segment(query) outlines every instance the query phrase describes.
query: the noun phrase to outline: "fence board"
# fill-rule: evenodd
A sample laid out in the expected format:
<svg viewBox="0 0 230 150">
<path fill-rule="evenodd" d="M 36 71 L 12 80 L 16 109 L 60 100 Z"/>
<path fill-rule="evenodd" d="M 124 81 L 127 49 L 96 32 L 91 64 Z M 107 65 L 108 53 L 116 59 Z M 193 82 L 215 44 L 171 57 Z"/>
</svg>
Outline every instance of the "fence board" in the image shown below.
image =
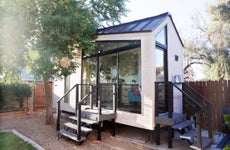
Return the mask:
<svg viewBox="0 0 230 150">
<path fill-rule="evenodd" d="M 206 81 L 192 82 L 188 82 L 188 84 L 198 91 L 198 92 L 209 100 L 212 105 L 211 106 L 212 120 L 212 126 L 213 130 L 223 131 L 223 119 L 222 110 L 227 107 L 230 107 L 230 91 L 229 80 L 221 80 L 219 81 Z M 207 120 L 205 116 L 204 115 L 205 120 L 203 121 L 206 121 Z"/>
<path fill-rule="evenodd" d="M 44 83 L 42 82 L 36 82 L 36 85 L 34 91 L 34 107 L 36 108 L 41 107 L 45 107 L 46 105 L 45 92 L 44 87 Z M 49 85 L 50 89 L 50 93 L 52 97 L 52 82 L 50 82 Z"/>
</svg>

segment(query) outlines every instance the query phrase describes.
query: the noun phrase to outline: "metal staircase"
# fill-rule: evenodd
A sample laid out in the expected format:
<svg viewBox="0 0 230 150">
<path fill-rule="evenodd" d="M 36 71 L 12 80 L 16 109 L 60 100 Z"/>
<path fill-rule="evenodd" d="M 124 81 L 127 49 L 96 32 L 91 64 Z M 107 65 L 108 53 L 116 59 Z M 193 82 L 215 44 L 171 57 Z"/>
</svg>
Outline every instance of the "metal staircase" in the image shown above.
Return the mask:
<svg viewBox="0 0 230 150">
<path fill-rule="evenodd" d="M 57 122 L 56 130 L 58 135 L 58 137 L 63 137 L 76 141 L 76 144 L 79 145 L 87 138 L 88 134 L 94 130 L 95 129 L 91 127 L 96 125 L 97 135 L 97 140 L 101 140 L 101 130 L 102 122 L 106 120 L 112 120 L 113 126 L 111 127 L 112 131 L 112 135 L 115 136 L 115 124 L 116 108 L 115 110 L 116 87 L 117 86 L 113 85 L 113 95 L 112 108 L 108 109 L 109 108 L 103 108 L 101 105 L 101 89 L 100 91 L 101 85 L 93 87 L 92 85 L 75 84 L 69 91 L 65 93 L 63 97 L 62 97 L 56 102 L 58 103 Z M 68 120 L 63 123 L 63 127 L 61 130 L 61 125 L 60 121 L 61 117 L 61 102 L 70 92 L 74 90 L 75 88 L 76 96 L 76 109 L 73 115 L 68 116 Z M 85 87 L 82 86 L 88 86 L 89 88 L 88 93 L 80 99 L 79 97 L 80 89 Z M 86 99 L 89 99 L 89 105 L 86 104 Z M 94 96 L 94 102 L 93 99 L 93 95 L 97 95 L 96 97 Z M 95 102 L 97 105 L 93 106 Z"/>
<path fill-rule="evenodd" d="M 156 82 L 155 87 L 156 99 L 156 110 L 155 114 L 156 122 L 156 144 L 160 146 L 160 130 L 161 126 L 166 126 L 168 129 L 168 148 L 172 148 L 173 144 L 173 140 L 174 130 L 178 130 L 181 133 L 180 138 L 187 141 L 191 144 L 190 149 L 202 149 L 207 146 L 211 143 L 212 136 L 211 127 L 211 120 L 210 105 L 211 105 L 207 99 L 201 95 L 195 90 L 188 85 L 183 83 L 161 82 Z M 180 92 L 183 97 L 184 113 L 175 113 L 173 109 L 173 100 L 174 96 L 173 95 L 175 91 Z M 208 137 L 203 137 L 201 129 L 204 121 L 201 121 L 205 115 L 208 123 L 206 126 L 208 131 Z M 189 120 L 192 115 L 196 120 Z M 162 90 L 165 93 L 162 97 Z M 185 92 L 184 89 L 189 92 Z"/>
</svg>

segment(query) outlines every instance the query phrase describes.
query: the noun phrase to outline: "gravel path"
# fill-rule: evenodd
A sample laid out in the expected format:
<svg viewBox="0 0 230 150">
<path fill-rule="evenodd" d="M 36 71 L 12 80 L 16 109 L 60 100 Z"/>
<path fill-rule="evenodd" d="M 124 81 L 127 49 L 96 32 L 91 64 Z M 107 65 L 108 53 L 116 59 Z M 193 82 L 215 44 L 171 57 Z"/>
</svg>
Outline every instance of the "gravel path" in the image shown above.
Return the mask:
<svg viewBox="0 0 230 150">
<path fill-rule="evenodd" d="M 42 110 L 36 112 L 33 116 L 30 116 L 19 118 L 4 119 L 0 120 L 0 130 L 9 130 L 14 129 L 16 130 L 25 136 L 31 139 L 41 146 L 47 150 L 102 150 L 150 150 L 150 148 L 145 146 L 141 144 L 130 142 L 130 141 L 115 137 L 111 137 L 110 133 L 104 132 L 102 134 L 102 140 L 100 141 L 96 141 L 96 132 L 91 132 L 87 139 L 81 146 L 77 146 L 73 141 L 68 141 L 62 138 L 58 139 L 56 134 L 55 127 L 54 125 L 45 125 L 45 110 L 40 111 Z"/>
</svg>

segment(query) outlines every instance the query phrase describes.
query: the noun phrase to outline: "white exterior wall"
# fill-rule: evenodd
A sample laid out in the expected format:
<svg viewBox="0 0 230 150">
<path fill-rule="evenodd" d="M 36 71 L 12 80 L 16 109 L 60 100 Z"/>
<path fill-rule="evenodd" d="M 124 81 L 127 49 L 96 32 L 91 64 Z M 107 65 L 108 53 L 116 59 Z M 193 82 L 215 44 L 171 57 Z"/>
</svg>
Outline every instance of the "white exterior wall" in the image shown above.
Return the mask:
<svg viewBox="0 0 230 150">
<path fill-rule="evenodd" d="M 97 41 L 114 40 L 141 40 L 141 68 L 142 72 L 141 77 L 142 88 L 141 94 L 142 106 L 142 112 L 141 114 L 137 114 L 123 111 L 117 110 L 117 115 L 116 122 L 119 123 L 128 125 L 136 127 L 148 129 L 152 130 L 154 126 L 154 107 L 155 109 L 154 102 L 154 82 L 155 82 L 153 74 L 155 73 L 155 70 L 150 68 L 154 68 L 154 59 L 153 50 L 155 43 L 153 38 L 153 34 L 149 32 L 150 33 L 134 33 L 124 34 L 104 35 L 99 35 Z"/>
</svg>

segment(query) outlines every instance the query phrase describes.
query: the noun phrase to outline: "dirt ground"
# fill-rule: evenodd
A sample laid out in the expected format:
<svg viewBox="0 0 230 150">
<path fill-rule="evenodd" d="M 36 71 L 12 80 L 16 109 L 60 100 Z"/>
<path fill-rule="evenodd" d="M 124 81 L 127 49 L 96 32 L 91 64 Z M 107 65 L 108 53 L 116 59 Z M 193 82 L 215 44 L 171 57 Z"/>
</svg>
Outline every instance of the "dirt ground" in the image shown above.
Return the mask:
<svg viewBox="0 0 230 150">
<path fill-rule="evenodd" d="M 5 118 L 0 118 L 0 130 L 9 130 L 14 129 L 25 136 L 31 139 L 41 146 L 45 149 L 50 150 L 109 150 L 148 150 L 167 149 L 167 142 L 163 142 L 163 144 L 159 146 L 153 144 L 146 140 L 146 133 L 141 130 L 120 125 L 118 129 L 117 128 L 117 133 L 115 137 L 112 137 L 110 133 L 107 131 L 102 132 L 102 140 L 97 142 L 96 137 L 97 136 L 96 131 L 93 131 L 88 137 L 86 141 L 84 141 L 82 145 L 78 146 L 71 140 L 67 140 L 63 138 L 58 139 L 55 128 L 55 125 L 45 125 L 45 110 L 38 110 L 34 114 L 29 116 L 13 117 L 8 118 L 4 117 Z M 175 149 L 188 149 L 188 144 L 184 141 L 181 143 L 176 141 L 174 145 L 175 145 Z M 129 131 L 131 130 L 133 131 L 128 133 L 124 131 Z"/>
</svg>

